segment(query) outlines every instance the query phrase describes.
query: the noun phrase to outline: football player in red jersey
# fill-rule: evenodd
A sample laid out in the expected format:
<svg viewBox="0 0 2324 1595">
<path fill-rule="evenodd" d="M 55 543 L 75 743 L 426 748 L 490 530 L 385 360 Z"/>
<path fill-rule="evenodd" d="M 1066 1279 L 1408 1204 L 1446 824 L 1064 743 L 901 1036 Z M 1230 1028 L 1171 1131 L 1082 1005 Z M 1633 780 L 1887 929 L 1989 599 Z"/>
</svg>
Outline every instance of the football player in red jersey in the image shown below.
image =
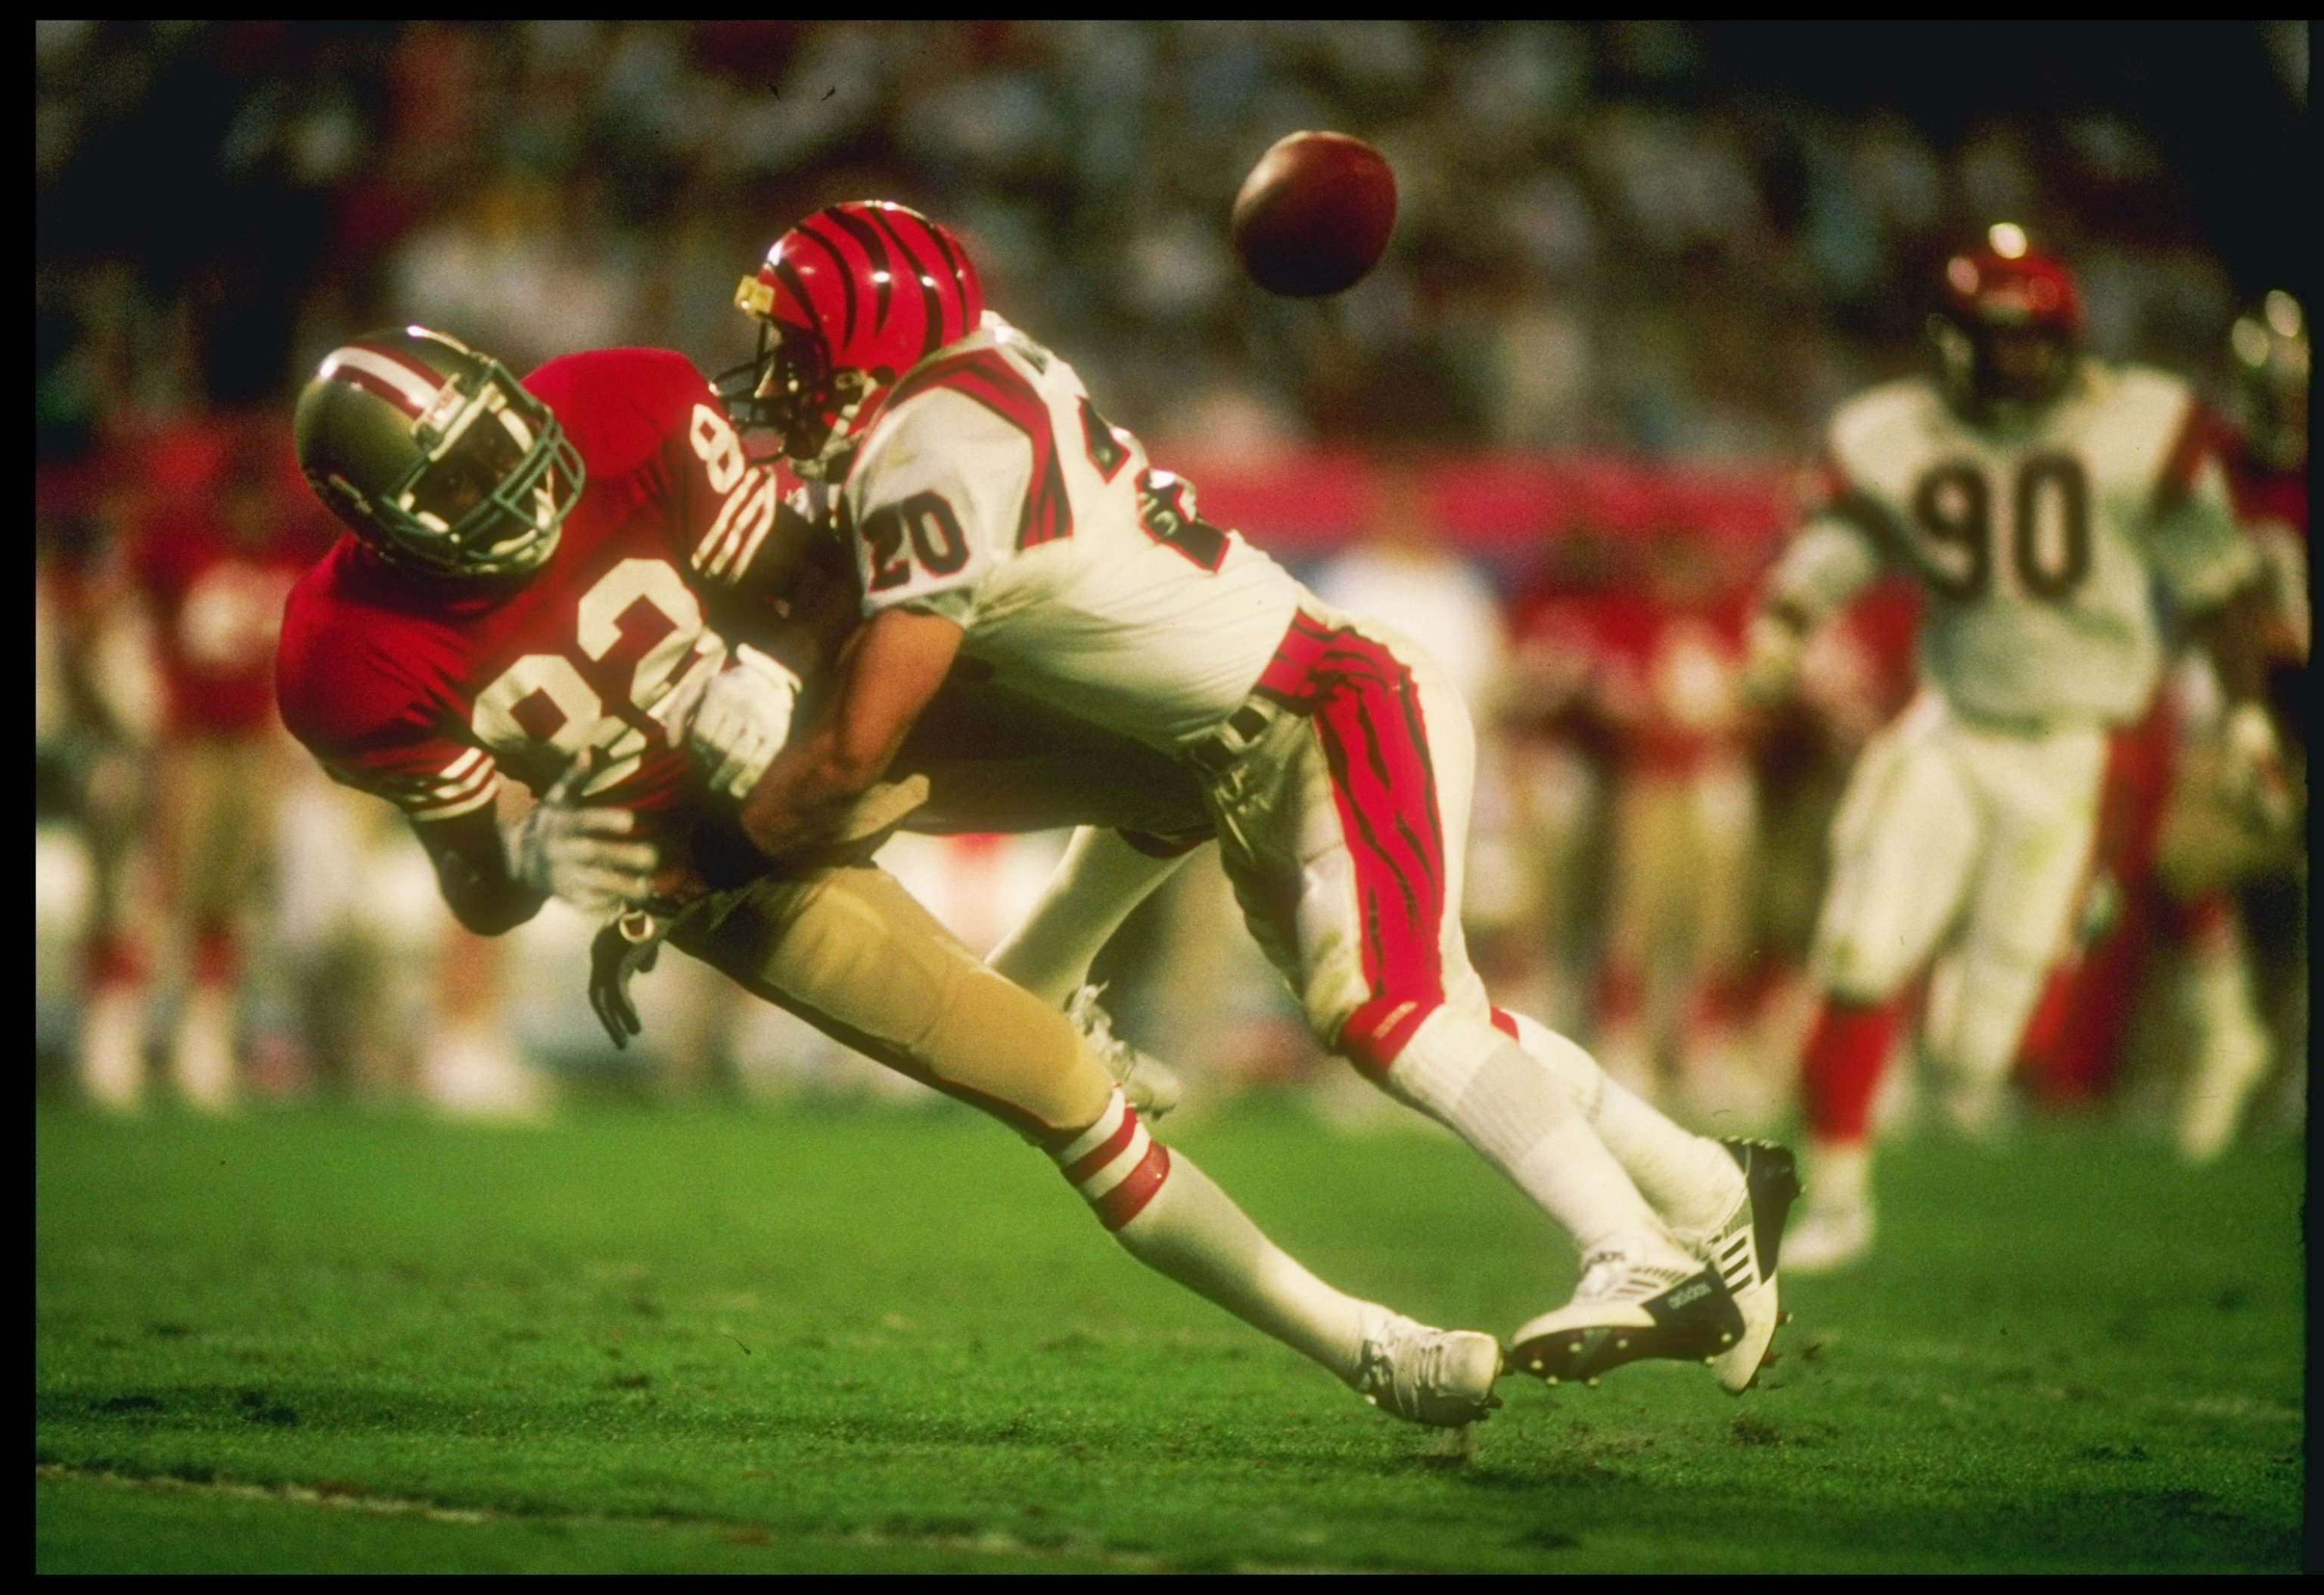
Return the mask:
<svg viewBox="0 0 2324 1595">
<path fill-rule="evenodd" d="M 210 1111 L 228 1107 L 240 1089 L 235 1041 L 242 922 L 272 855 L 279 740 L 269 673 L 284 598 L 321 548 L 311 524 L 278 497 L 272 455 L 254 438 L 235 438 L 211 506 L 199 497 L 166 507 L 147 525 L 134 563 L 151 614 L 165 700 L 156 799 L 172 911 L 184 934 L 189 977 L 170 1055 L 171 1078 L 187 1104 Z"/>
<path fill-rule="evenodd" d="M 666 939 L 882 1063 L 985 1110 L 1045 1148 L 1130 1254 L 1318 1361 L 1383 1408 L 1414 1422 L 1456 1425 L 1484 1415 L 1500 1356 L 1491 1335 L 1435 1330 L 1330 1288 L 1275 1247 L 1196 1166 L 1153 1140 L 1118 1084 L 1066 1018 L 987 969 L 867 857 L 928 789 L 925 775 L 874 788 L 836 816 L 815 850 L 705 886 L 696 861 L 719 857 L 718 816 L 756 780 L 786 736 L 799 678 L 748 637 L 782 647 L 767 618 L 795 604 L 821 535 L 786 472 L 748 462 L 713 390 L 681 355 L 641 348 L 567 355 L 519 381 L 502 364 L 441 335 L 409 327 L 366 336 L 334 350 L 300 397 L 294 426 L 301 471 L 351 531 L 293 592 L 283 628 L 277 681 L 286 723 L 337 778 L 397 802 L 434 860 L 445 898 L 463 924 L 490 935 L 528 919 L 551 894 L 614 922 L 600 938 L 593 996 L 615 1037 L 636 1029 L 624 981 Z M 522 818 L 504 824 L 495 812 L 503 770 L 542 796 Z M 858 632 L 840 657 L 844 680 L 888 659 Z M 937 683 L 904 677 L 896 689 L 933 692 Z"/>
<path fill-rule="evenodd" d="M 816 211 L 777 241 L 737 299 L 761 323 L 755 410 L 802 470 L 832 484 L 857 565 L 865 612 L 825 710 L 770 762 L 741 807 L 742 832 L 709 868 L 737 878 L 825 830 L 887 771 L 955 659 L 1167 755 L 1196 779 L 1253 936 L 1301 997 L 1312 1032 L 1398 1098 L 1451 1126 L 1575 1237 L 1585 1263 L 1573 1299 L 1518 1330 L 1513 1356 L 1545 1378 L 1583 1378 L 1641 1357 L 1704 1359 L 1738 1391 L 1755 1377 L 1777 1318 L 1773 1250 L 1792 1192 L 1790 1155 L 1762 1144 L 1722 1146 L 1689 1134 L 1615 1084 L 1573 1044 L 1491 1005 L 1468 958 L 1457 915 L 1475 753 L 1467 707 L 1425 651 L 1376 622 L 1331 609 L 1244 539 L 1200 518 L 1190 484 L 1149 466 L 1137 438 L 1103 420 L 1069 364 L 985 310 L 974 267 L 945 229 L 902 206 L 862 201 Z M 1124 880 L 1135 862 L 1085 832 L 1065 865 Z"/>
</svg>

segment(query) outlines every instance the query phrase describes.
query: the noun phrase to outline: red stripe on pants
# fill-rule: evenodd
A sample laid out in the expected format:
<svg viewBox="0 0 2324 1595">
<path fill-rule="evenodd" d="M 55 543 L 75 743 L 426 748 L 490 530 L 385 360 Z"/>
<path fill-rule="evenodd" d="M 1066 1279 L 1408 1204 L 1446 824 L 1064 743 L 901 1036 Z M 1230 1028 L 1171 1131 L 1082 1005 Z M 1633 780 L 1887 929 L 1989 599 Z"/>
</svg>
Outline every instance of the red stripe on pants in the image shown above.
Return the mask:
<svg viewBox="0 0 2324 1595">
<path fill-rule="evenodd" d="M 1385 644 L 1348 630 L 1328 630 L 1305 614 L 1296 616 L 1258 690 L 1306 715 L 1314 725 L 1329 768 L 1343 838 L 1353 863 L 1365 984 L 1372 994 L 1342 1022 L 1337 1049 L 1369 1073 L 1383 1074 L 1419 1026 L 1444 1000 L 1440 945 L 1445 906 L 1443 844 L 1423 714 L 1411 674 Z"/>
</svg>

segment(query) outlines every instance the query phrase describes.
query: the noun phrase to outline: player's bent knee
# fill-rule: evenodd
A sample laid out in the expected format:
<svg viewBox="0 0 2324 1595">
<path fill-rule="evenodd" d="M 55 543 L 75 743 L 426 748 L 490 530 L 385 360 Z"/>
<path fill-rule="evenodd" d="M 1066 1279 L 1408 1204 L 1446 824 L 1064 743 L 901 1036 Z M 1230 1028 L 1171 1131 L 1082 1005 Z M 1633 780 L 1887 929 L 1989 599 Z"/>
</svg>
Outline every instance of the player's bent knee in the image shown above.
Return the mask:
<svg viewBox="0 0 2324 1595">
<path fill-rule="evenodd" d="M 1385 993 L 1369 998 L 1348 1013 L 1319 1012 L 1311 1005 L 1308 1014 L 1311 1031 L 1322 1046 L 1345 1057 L 1362 1074 L 1376 1082 L 1385 1080 L 1394 1064 L 1425 1023 L 1446 1010 L 1441 997 L 1403 997 Z"/>
<path fill-rule="evenodd" d="M 1113 1083 L 1065 1016 L 991 971 L 886 872 L 866 865 L 823 870 L 799 880 L 757 882 L 676 936 L 681 946 L 853 1047 L 917 1080 L 981 1108 L 1027 1135 L 1044 1140 L 1089 1126 L 1103 1111 Z"/>
<path fill-rule="evenodd" d="M 928 1068 L 944 1081 L 1013 1109 L 1016 1118 L 1031 1121 L 1044 1136 L 1084 1130 L 1103 1114 L 1115 1083 L 1090 1052 L 1081 1035 L 1062 1014 L 981 964 L 962 973 L 940 1026 L 920 1050 Z"/>
</svg>

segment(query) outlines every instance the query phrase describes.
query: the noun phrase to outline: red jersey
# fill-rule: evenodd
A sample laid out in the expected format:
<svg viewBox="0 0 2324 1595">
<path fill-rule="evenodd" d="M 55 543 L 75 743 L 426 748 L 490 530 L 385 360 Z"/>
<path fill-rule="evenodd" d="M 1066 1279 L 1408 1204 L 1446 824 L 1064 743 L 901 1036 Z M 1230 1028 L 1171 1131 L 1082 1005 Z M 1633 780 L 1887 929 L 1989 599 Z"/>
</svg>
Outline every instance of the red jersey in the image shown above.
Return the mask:
<svg viewBox="0 0 2324 1595">
<path fill-rule="evenodd" d="M 152 607 L 157 662 L 165 690 L 166 723 L 172 732 L 233 734 L 252 733 L 266 724 L 274 710 L 272 669 L 286 596 L 323 546 L 302 524 L 281 524 L 262 542 L 239 539 L 199 501 L 160 512 L 146 527 L 132 558 L 135 579 Z"/>
<path fill-rule="evenodd" d="M 563 355 L 530 374 L 523 384 L 555 413 L 585 465 L 586 483 L 548 562 L 521 578 L 466 583 L 416 576 L 389 564 L 349 534 L 291 593 L 276 669 L 284 722 L 337 779 L 393 801 L 414 821 L 443 821 L 493 803 L 503 771 L 539 793 L 556 782 L 584 749 L 597 749 L 603 764 L 584 790 L 595 801 L 639 812 L 649 833 L 667 827 L 689 800 L 683 726 L 665 723 L 681 684 L 721 667 L 727 643 L 706 623 L 706 601 L 747 575 L 797 478 L 748 462 L 707 382 L 683 355 L 653 349 L 616 349 Z"/>
<path fill-rule="evenodd" d="M 1597 610 L 1595 691 L 1601 713 L 1621 730 L 1623 762 L 1642 772 L 1674 777 L 1692 775 L 1720 751 L 1737 747 L 1741 725 L 1740 680 L 1748 600 L 1742 594 L 1690 604 L 1669 604 L 1641 593 L 1611 595 Z"/>
</svg>

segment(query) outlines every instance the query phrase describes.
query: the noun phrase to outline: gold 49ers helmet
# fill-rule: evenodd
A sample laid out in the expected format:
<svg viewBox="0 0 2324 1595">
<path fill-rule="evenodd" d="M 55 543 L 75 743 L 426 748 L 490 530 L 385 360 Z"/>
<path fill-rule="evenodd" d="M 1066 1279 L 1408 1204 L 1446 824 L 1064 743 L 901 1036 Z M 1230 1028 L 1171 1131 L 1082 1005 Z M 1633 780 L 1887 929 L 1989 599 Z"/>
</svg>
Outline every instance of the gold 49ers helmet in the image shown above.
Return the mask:
<svg viewBox="0 0 2324 1595">
<path fill-rule="evenodd" d="M 522 388 L 506 366 L 443 334 L 415 327 L 373 332 L 332 351 L 298 399 L 293 422 L 296 456 L 308 484 L 354 533 L 393 564 L 438 576 L 492 576 L 531 571 L 553 554 L 563 521 L 578 499 L 586 478 L 582 462 L 548 407 Z"/>
</svg>

